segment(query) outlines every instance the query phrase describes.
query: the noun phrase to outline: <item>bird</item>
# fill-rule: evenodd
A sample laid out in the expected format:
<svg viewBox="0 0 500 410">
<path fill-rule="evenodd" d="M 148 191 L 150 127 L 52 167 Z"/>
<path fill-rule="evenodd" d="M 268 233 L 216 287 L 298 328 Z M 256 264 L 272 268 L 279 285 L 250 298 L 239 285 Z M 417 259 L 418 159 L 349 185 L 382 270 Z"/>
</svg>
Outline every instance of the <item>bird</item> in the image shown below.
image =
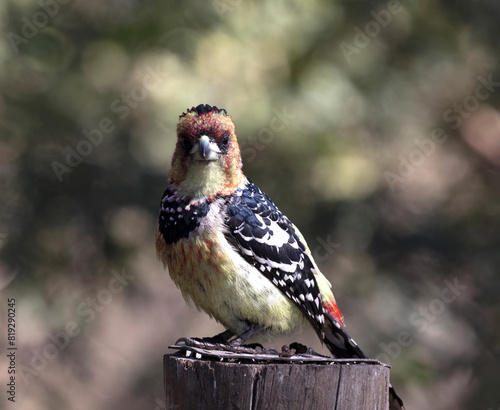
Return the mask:
<svg viewBox="0 0 500 410">
<path fill-rule="evenodd" d="M 168 185 L 162 196 L 156 231 L 156 247 L 157 255 L 187 302 L 192 301 L 195 306 L 223 325 L 226 330 L 219 335 L 203 339 L 235 347 L 241 346 L 250 339 L 272 340 L 275 336 L 288 335 L 310 324 L 322 342 L 336 358 L 368 358 L 345 330 L 344 319 L 333 294 L 331 282 L 321 273 L 301 232 L 279 209 L 266 194 L 243 173 L 240 149 L 233 120 L 226 110 L 206 104 L 199 104 L 181 114 L 177 126 L 177 139 L 168 176 Z M 391 409 L 404 409 L 402 402 L 390 385 L 389 398 Z"/>
</svg>

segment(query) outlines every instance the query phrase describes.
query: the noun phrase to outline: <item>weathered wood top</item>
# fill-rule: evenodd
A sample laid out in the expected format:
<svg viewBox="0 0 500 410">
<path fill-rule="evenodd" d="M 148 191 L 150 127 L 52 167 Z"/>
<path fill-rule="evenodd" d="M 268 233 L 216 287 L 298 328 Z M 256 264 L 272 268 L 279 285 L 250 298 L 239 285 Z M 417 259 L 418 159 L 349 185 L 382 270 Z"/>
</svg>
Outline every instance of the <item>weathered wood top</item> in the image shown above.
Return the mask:
<svg viewBox="0 0 500 410">
<path fill-rule="evenodd" d="M 190 347 L 187 358 L 185 348 L 176 354 L 164 356 L 164 368 L 167 409 L 287 409 L 333 409 L 337 410 L 388 409 L 389 366 L 372 359 L 334 359 L 322 356 L 310 355 L 297 355 L 290 357 L 281 357 L 277 355 L 256 355 L 204 350 Z"/>
</svg>

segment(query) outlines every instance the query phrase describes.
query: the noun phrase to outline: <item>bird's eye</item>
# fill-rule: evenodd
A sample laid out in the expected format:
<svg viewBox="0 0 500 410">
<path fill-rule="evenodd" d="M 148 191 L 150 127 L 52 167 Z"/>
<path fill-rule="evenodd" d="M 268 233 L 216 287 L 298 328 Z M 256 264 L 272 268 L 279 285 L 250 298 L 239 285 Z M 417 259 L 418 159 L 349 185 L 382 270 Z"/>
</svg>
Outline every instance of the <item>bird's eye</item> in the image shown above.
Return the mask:
<svg viewBox="0 0 500 410">
<path fill-rule="evenodd" d="M 224 134 L 223 139 L 222 137 L 221 142 L 222 146 L 227 147 L 229 144 L 229 134 Z"/>
<path fill-rule="evenodd" d="M 182 142 L 183 148 L 185 152 L 189 152 L 190 151 L 192 147 L 192 143 L 187 139 L 189 138 L 183 138 Z"/>
</svg>

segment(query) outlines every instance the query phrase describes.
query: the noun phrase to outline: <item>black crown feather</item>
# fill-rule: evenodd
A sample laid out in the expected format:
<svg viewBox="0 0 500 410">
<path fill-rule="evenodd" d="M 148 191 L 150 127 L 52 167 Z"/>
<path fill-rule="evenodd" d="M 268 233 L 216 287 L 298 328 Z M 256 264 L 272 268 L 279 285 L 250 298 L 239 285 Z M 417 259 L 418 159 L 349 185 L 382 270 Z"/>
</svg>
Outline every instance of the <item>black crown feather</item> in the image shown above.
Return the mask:
<svg viewBox="0 0 500 410">
<path fill-rule="evenodd" d="M 180 119 L 181 118 L 185 116 L 189 113 L 194 111 L 197 115 L 210 113 L 211 112 L 215 112 L 219 114 L 222 114 L 227 115 L 227 111 L 224 109 L 220 109 L 216 106 L 211 106 L 207 104 L 201 104 L 195 107 L 194 106 L 190 109 L 189 109 L 184 113 L 180 115 Z"/>
</svg>

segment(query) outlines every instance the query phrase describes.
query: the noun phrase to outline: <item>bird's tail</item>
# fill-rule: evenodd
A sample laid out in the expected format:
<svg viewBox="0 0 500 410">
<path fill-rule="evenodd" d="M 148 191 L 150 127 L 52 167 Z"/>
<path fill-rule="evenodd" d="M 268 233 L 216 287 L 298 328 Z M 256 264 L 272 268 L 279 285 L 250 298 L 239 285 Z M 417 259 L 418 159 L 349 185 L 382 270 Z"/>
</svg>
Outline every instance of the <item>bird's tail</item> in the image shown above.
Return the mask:
<svg viewBox="0 0 500 410">
<path fill-rule="evenodd" d="M 352 339 L 339 322 L 330 314 L 326 312 L 325 316 L 327 322 L 323 329 L 322 340 L 330 352 L 337 358 L 367 358 L 367 357 L 358 346 L 356 342 Z"/>
<path fill-rule="evenodd" d="M 326 313 L 326 326 L 324 326 L 321 337 L 325 345 L 334 356 L 338 358 L 368 358 L 358 346 L 357 344 L 334 317 L 328 313 Z M 403 403 L 401 399 L 394 390 L 393 386 L 389 382 L 389 410 L 405 410 Z"/>
</svg>

